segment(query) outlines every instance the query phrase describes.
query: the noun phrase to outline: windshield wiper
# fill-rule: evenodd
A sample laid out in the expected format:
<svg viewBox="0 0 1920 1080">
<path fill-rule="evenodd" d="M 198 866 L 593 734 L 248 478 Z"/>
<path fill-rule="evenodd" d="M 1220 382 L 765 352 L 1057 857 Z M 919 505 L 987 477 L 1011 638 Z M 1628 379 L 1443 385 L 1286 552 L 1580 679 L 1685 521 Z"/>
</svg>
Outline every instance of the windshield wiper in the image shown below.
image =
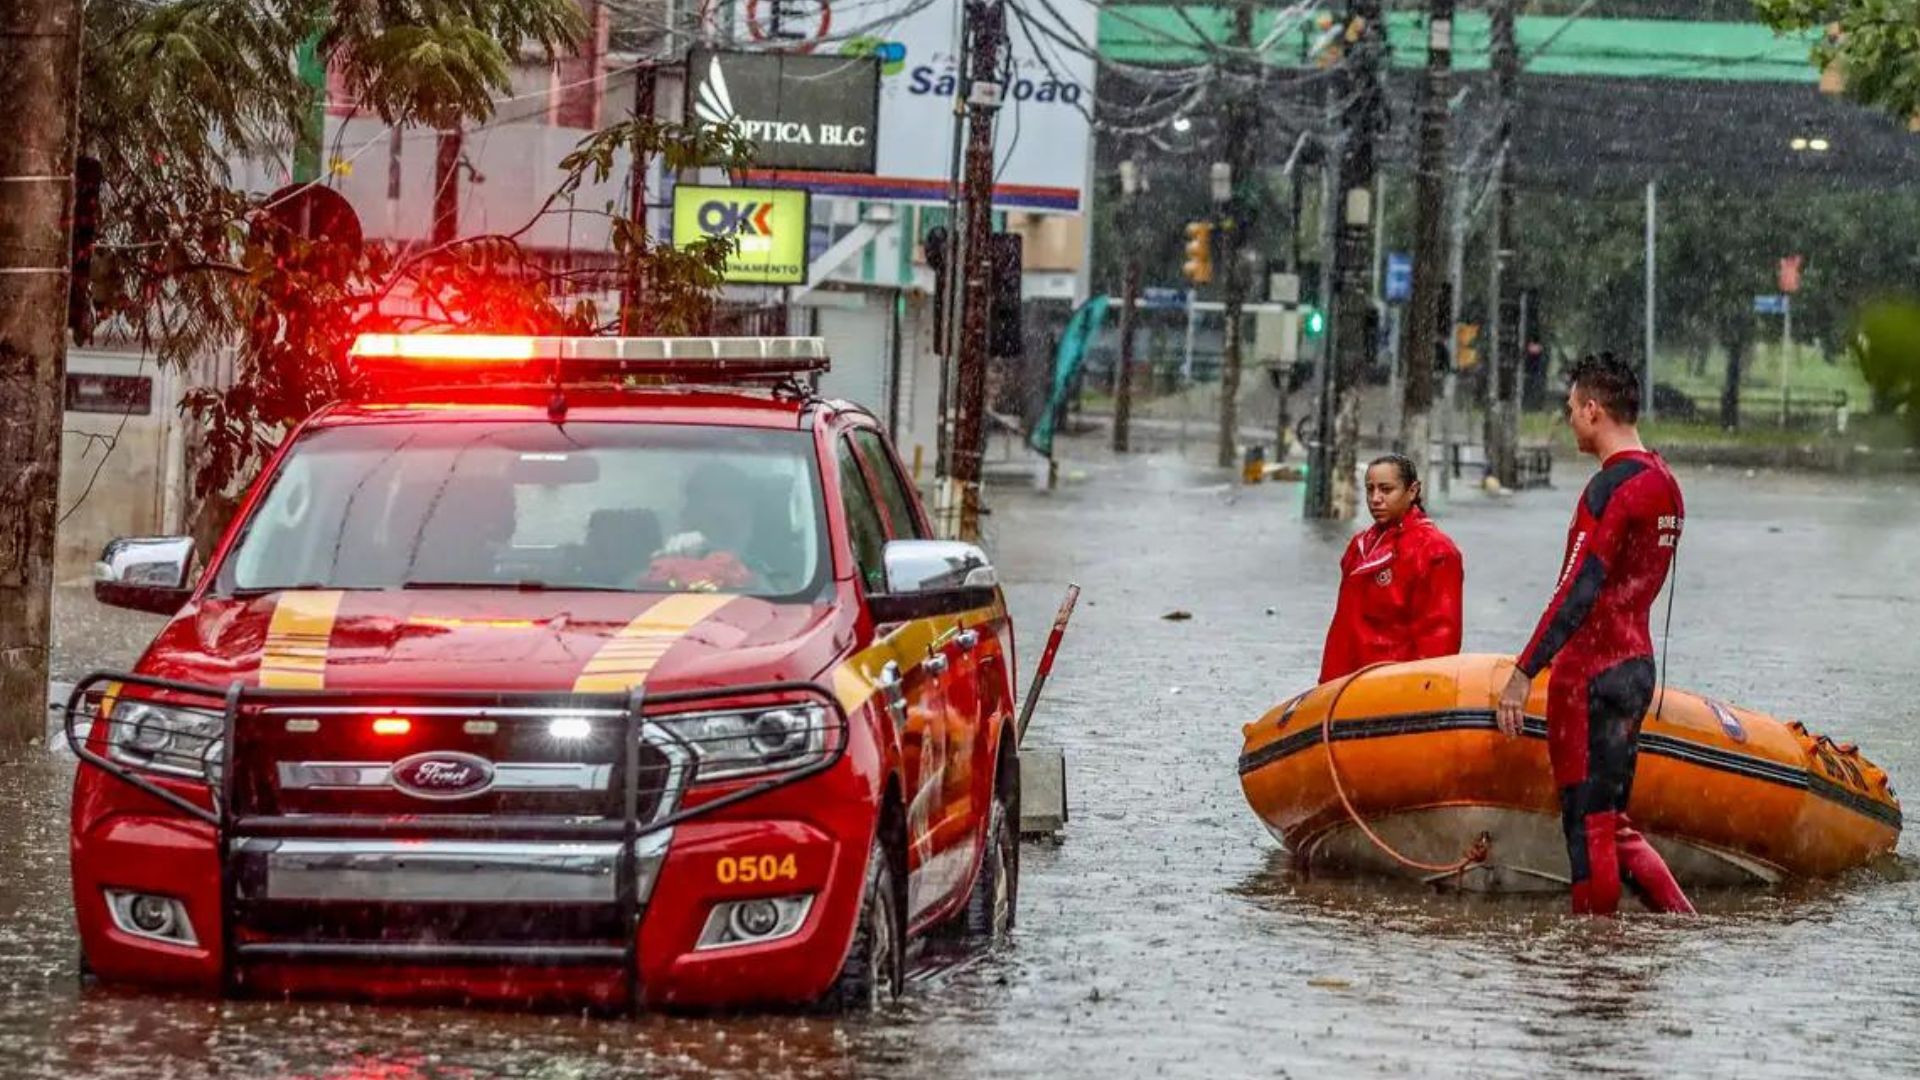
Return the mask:
<svg viewBox="0 0 1920 1080">
<path fill-rule="evenodd" d="M 624 592 L 633 591 L 616 587 L 579 584 L 553 584 L 536 580 L 500 581 L 458 580 L 405 581 L 400 588 L 410 590 L 451 590 L 462 589 L 485 590 L 510 590 L 524 592 L 572 591 L 603 592 Z"/>
<path fill-rule="evenodd" d="M 300 591 L 375 591 L 373 586 L 348 586 L 319 581 L 310 581 L 290 584 L 243 587 L 235 587 L 225 595 L 232 598 L 250 598 L 277 592 Z"/>
</svg>

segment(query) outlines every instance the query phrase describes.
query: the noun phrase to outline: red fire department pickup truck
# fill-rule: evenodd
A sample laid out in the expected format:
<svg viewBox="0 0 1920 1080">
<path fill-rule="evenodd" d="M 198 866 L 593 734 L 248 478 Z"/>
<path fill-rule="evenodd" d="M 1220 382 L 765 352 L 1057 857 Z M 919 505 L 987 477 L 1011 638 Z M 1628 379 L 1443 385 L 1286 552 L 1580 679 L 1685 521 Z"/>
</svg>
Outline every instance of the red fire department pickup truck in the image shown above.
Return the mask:
<svg viewBox="0 0 1920 1080">
<path fill-rule="evenodd" d="M 324 408 L 291 433 L 204 561 L 182 537 L 114 541 L 95 572 L 101 602 L 172 616 L 131 672 L 90 676 L 68 703 L 67 735 L 81 761 L 72 802 L 72 883 L 86 969 L 101 981 L 179 985 L 212 992 L 581 1003 L 604 1009 L 810 1003 L 860 1009 L 900 992 L 908 944 L 935 932 L 992 940 L 1012 927 L 1017 896 L 1019 819 L 1011 628 L 992 566 L 976 546 L 937 540 L 886 436 L 867 411 L 812 394 L 806 378 L 828 363 L 817 339 L 592 339 L 366 335 L 353 350 L 375 394 Z"/>
</svg>

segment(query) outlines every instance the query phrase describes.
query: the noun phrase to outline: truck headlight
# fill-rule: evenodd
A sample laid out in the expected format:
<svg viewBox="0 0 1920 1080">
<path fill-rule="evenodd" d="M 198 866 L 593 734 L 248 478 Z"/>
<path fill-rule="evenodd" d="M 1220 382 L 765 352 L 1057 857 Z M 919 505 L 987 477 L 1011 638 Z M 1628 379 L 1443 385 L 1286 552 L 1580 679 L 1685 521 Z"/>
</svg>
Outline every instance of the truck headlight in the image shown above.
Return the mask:
<svg viewBox="0 0 1920 1080">
<path fill-rule="evenodd" d="M 107 724 L 110 757 L 122 763 L 167 774 L 209 779 L 220 764 L 225 720 L 221 714 L 182 707 L 168 707 L 145 702 L 122 700 L 115 707 Z"/>
<path fill-rule="evenodd" d="M 794 705 L 772 708 L 660 718 L 660 723 L 691 746 L 698 757 L 698 779 L 708 780 L 796 768 L 815 762 L 824 754 L 827 743 L 828 718 L 824 706 Z"/>
</svg>

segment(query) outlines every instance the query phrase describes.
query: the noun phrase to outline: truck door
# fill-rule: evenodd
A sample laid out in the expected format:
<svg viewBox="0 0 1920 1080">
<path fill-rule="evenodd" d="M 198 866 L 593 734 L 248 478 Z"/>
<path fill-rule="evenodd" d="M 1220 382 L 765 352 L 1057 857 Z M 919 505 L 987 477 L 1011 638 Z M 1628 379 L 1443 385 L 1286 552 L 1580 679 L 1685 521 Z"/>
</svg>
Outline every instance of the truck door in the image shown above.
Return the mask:
<svg viewBox="0 0 1920 1080">
<path fill-rule="evenodd" d="M 965 886 L 979 839 L 977 815 L 985 809 L 975 799 L 987 742 L 981 737 L 983 721 L 976 650 L 981 631 L 962 627 L 953 616 L 930 619 L 922 626 L 926 666 L 939 684 L 945 715 L 939 776 L 928 776 L 925 783 L 939 786 L 939 795 L 932 799 L 932 865 L 928 875 L 929 903 L 935 903 Z M 851 433 L 888 528 L 889 539 L 927 539 L 931 535 L 902 475 L 897 459 L 877 430 L 861 426 Z"/>
<path fill-rule="evenodd" d="M 947 713 L 942 681 L 927 662 L 924 646 L 917 649 L 913 623 L 875 626 L 877 642 L 894 646 L 882 679 L 896 680 L 885 692 L 898 706 L 893 719 L 899 726 L 902 749 L 907 817 L 908 907 L 910 919 L 943 896 L 933 876 L 940 868 L 935 859 L 935 828 L 941 822 L 946 743 Z M 887 540 L 886 526 L 866 473 L 848 435 L 836 439 L 836 472 L 857 576 L 864 593 L 878 592 L 886 588 L 883 548 Z"/>
</svg>

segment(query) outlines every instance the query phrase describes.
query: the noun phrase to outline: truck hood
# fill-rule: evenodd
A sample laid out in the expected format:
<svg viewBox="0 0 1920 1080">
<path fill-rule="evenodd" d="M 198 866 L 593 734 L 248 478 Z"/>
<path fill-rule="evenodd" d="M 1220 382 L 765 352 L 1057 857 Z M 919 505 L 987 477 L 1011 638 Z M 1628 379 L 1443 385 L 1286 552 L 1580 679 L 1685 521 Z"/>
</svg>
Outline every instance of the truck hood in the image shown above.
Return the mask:
<svg viewBox="0 0 1920 1080">
<path fill-rule="evenodd" d="M 642 682 L 653 693 L 815 678 L 851 646 L 852 627 L 827 604 L 778 604 L 750 597 L 716 595 L 445 590 L 441 591 L 285 591 L 244 598 L 204 598 L 181 610 L 149 647 L 139 668 L 140 674 L 224 687 L 233 682 L 284 689 L 608 692 Z"/>
</svg>

